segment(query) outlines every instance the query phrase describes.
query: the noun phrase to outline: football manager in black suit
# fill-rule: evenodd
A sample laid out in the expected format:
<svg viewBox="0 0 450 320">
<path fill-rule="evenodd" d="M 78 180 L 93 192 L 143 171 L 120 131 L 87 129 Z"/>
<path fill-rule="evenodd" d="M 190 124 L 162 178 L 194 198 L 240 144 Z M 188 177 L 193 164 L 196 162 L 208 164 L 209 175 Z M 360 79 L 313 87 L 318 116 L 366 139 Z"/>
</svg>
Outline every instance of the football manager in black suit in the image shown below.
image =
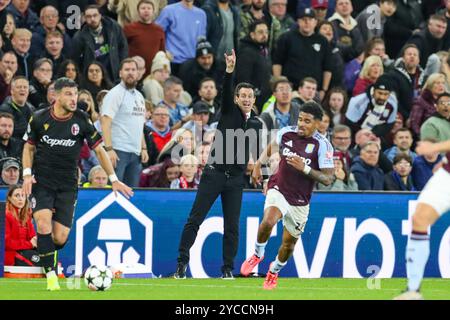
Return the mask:
<svg viewBox="0 0 450 320">
<path fill-rule="evenodd" d="M 252 109 L 256 100 L 254 88 L 250 83 L 238 83 L 233 94 L 232 87 L 234 70 L 236 62 L 234 49 L 230 55 L 225 54 L 226 70 L 224 78 L 222 101 L 222 114 L 217 128 L 211 153 L 202 175 L 197 194 L 187 222 L 184 227 L 181 237 L 179 248 L 178 265 L 174 277 L 178 279 L 186 279 L 186 271 L 189 261 L 189 251 L 195 241 L 198 230 L 216 199 L 221 196 L 224 221 L 223 254 L 222 279 L 233 279 L 234 259 L 237 253 L 239 233 L 239 221 L 244 183 L 245 170 L 251 154 L 253 159 L 257 159 L 262 135 L 262 123 Z"/>
</svg>

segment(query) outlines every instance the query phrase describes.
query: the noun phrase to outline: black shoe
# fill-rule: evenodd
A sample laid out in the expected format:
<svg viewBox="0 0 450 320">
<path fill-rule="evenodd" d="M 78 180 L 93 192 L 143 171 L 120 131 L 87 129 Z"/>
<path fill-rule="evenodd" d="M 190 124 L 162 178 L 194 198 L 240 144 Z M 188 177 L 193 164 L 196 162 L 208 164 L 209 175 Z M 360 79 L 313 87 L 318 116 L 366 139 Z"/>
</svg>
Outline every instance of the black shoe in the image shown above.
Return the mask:
<svg viewBox="0 0 450 320">
<path fill-rule="evenodd" d="M 186 276 L 187 264 L 182 264 L 180 262 L 177 266 L 177 269 L 173 276 L 176 279 L 186 279 Z"/>
<path fill-rule="evenodd" d="M 222 279 L 225 280 L 234 280 L 234 277 L 231 270 L 224 270 L 222 273 Z"/>
</svg>

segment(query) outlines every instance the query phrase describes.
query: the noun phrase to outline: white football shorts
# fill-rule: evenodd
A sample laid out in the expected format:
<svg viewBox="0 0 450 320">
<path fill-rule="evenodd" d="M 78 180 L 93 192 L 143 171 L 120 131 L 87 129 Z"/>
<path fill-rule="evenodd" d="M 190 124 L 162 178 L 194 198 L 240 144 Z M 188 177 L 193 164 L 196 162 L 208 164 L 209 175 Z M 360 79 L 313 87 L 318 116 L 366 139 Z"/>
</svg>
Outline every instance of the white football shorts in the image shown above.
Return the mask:
<svg viewBox="0 0 450 320">
<path fill-rule="evenodd" d="M 440 216 L 450 210 L 450 175 L 447 171 L 442 168 L 440 168 L 429 180 L 420 194 L 418 200 L 419 203 L 424 203 L 429 205 L 435 209 Z"/>
</svg>

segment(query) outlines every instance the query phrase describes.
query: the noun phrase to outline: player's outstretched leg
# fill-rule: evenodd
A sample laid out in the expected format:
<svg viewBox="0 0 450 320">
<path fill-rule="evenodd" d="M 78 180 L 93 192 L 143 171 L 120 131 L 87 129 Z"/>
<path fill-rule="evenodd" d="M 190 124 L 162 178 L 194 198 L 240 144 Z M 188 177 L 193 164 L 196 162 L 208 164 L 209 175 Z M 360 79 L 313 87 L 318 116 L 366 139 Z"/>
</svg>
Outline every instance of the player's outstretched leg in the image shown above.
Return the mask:
<svg viewBox="0 0 450 320">
<path fill-rule="evenodd" d="M 413 226 L 411 234 L 408 240 L 406 252 L 406 265 L 408 282 L 406 291 L 394 299 L 397 300 L 422 300 L 423 298 L 420 292 L 420 288 L 423 277 L 425 267 L 430 253 L 429 242 L 428 227 L 434 223 L 439 217 L 438 213 L 429 205 L 420 202 L 413 217 Z"/>
<path fill-rule="evenodd" d="M 278 275 L 282 268 L 286 265 L 288 260 L 294 251 L 295 245 L 298 239 L 294 237 L 284 228 L 283 233 L 283 239 L 276 258 L 270 265 L 269 270 L 266 276 L 264 283 L 263 288 L 267 290 L 271 290 L 276 288 L 278 280 Z"/>
<path fill-rule="evenodd" d="M 257 238 L 255 245 L 255 252 L 252 256 L 245 260 L 241 266 L 240 273 L 244 276 L 248 276 L 254 269 L 264 258 L 265 248 L 273 228 L 282 217 L 282 213 L 280 211 L 277 207 L 268 207 L 265 211 L 264 215 L 263 220 L 259 226 Z"/>
</svg>

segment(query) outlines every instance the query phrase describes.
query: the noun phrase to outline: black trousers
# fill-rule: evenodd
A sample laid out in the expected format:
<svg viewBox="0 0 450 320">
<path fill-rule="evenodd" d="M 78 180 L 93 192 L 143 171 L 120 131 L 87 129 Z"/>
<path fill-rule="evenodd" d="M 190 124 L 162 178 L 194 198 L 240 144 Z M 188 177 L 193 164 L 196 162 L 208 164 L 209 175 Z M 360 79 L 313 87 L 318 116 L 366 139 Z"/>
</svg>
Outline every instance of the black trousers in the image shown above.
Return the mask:
<svg viewBox="0 0 450 320">
<path fill-rule="evenodd" d="M 233 270 L 234 266 L 234 259 L 237 253 L 239 234 L 239 222 L 244 182 L 243 174 L 233 176 L 225 172 L 214 169 L 207 166 L 203 172 L 197 194 L 187 222 L 184 227 L 180 241 L 178 262 L 186 265 L 189 261 L 189 251 L 195 241 L 200 226 L 206 217 L 210 209 L 219 195 L 221 196 L 224 221 L 223 254 L 223 261 L 222 272 L 225 270 Z"/>
</svg>

